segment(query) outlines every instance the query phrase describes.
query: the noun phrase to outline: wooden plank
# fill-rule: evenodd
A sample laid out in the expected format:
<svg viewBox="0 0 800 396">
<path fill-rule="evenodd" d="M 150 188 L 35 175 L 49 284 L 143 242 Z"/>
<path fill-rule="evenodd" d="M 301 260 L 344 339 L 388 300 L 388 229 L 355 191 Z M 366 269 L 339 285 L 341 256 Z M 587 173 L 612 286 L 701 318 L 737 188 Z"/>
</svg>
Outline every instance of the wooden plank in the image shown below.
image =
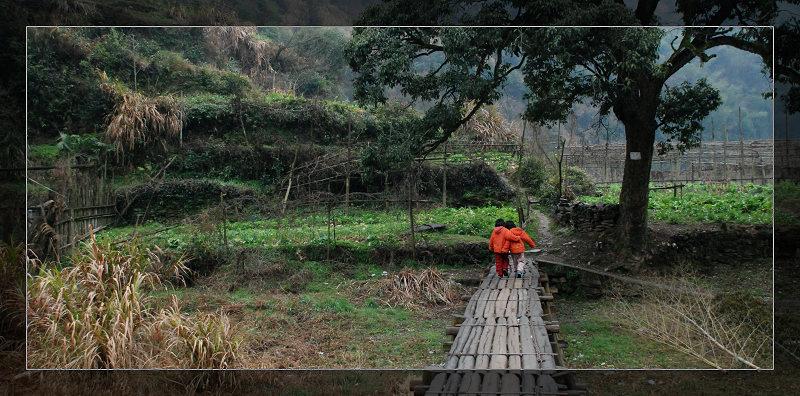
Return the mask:
<svg viewBox="0 0 800 396">
<path fill-rule="evenodd" d="M 492 369 L 503 369 L 507 368 L 507 364 L 508 358 L 506 354 L 507 352 L 507 335 L 508 327 L 503 325 L 507 323 L 505 318 L 501 317 L 497 319 L 497 324 L 492 344 L 489 368 Z"/>
<path fill-rule="evenodd" d="M 516 394 L 520 392 L 520 379 L 518 375 L 514 373 L 503 373 L 501 380 L 501 392 L 504 394 Z"/>
<path fill-rule="evenodd" d="M 538 316 L 531 317 L 532 330 L 537 347 L 536 348 L 538 352 L 547 353 L 552 353 L 552 348 L 542 318 Z M 548 369 L 555 369 L 555 361 L 553 355 L 545 354 L 536 359 L 541 361 L 541 369 L 547 370 Z"/>
<path fill-rule="evenodd" d="M 492 280 L 492 277 L 497 275 L 495 273 L 491 273 L 485 277 L 481 283 L 479 287 L 481 289 L 485 289 L 489 288 L 489 286 Z"/>
<path fill-rule="evenodd" d="M 516 318 L 517 316 L 518 296 L 519 298 L 518 289 L 505 289 L 510 293 L 507 299 L 507 303 L 504 315 L 507 318 Z"/>
<path fill-rule="evenodd" d="M 496 275 L 497 274 L 491 274 L 494 275 L 490 281 L 488 288 L 491 289 L 497 289 L 499 282 L 501 278 Z"/>
<path fill-rule="evenodd" d="M 534 355 L 535 351 L 533 344 L 535 341 L 533 338 L 532 331 L 527 317 L 524 316 L 520 318 L 520 348 L 523 354 L 522 357 L 522 369 L 527 370 L 536 370 L 541 367 L 537 360 L 536 356 Z"/>
<path fill-rule="evenodd" d="M 487 395 L 497 394 L 500 390 L 500 377 L 499 373 L 495 372 L 491 372 L 484 374 L 482 383 L 481 387 L 481 391 L 482 395 Z"/>
<path fill-rule="evenodd" d="M 462 375 L 461 382 L 459 388 L 459 394 L 466 396 L 476 396 L 480 391 L 481 382 L 481 378 L 479 373 L 473 371 Z"/>
<path fill-rule="evenodd" d="M 457 395 L 459 394 L 458 390 L 460 385 L 461 379 L 461 374 L 457 373 L 451 373 L 448 377 L 446 383 L 444 387 L 444 395 Z"/>
<path fill-rule="evenodd" d="M 517 289 L 518 294 L 517 317 L 521 317 L 526 315 L 528 306 L 527 302 L 528 296 L 528 290 L 524 289 Z"/>
<path fill-rule="evenodd" d="M 528 291 L 528 315 L 531 317 L 540 317 L 543 313 L 541 301 L 537 292 L 533 289 Z"/>
<path fill-rule="evenodd" d="M 523 285 L 524 280 L 521 278 L 515 278 L 513 288 L 516 289 L 520 289 L 524 287 L 524 283 Z"/>
<path fill-rule="evenodd" d="M 466 345 L 465 344 L 466 349 L 462 350 L 462 353 L 470 354 L 468 355 L 460 356 L 458 367 L 458 369 L 472 369 L 475 367 L 476 359 L 475 353 L 477 352 L 484 329 L 484 327 L 478 326 L 473 326 L 471 333 Z M 477 319 L 476 324 L 480 325 L 485 324 L 485 319 Z"/>
<path fill-rule="evenodd" d="M 484 313 L 484 317 L 488 318 L 495 316 L 495 308 L 496 304 L 494 303 L 498 296 L 501 290 L 493 289 L 490 292 Z"/>
<path fill-rule="evenodd" d="M 437 396 L 442 394 L 444 385 L 447 378 L 447 373 L 441 372 L 436 375 L 432 381 L 428 389 L 425 393 L 426 396 Z"/>
<path fill-rule="evenodd" d="M 500 289 L 497 297 L 497 301 L 495 301 L 495 306 L 494 313 L 495 311 L 495 316 L 500 317 L 504 316 L 509 300 L 511 289 L 507 288 L 502 288 L 504 289 Z"/>
<path fill-rule="evenodd" d="M 472 317 L 475 311 L 476 306 L 478 302 L 478 298 L 480 293 L 480 289 L 473 294 L 468 303 L 465 309 L 464 316 L 465 318 Z"/>
<path fill-rule="evenodd" d="M 476 352 L 477 354 L 474 369 L 487 369 L 489 366 L 489 355 L 486 354 L 491 352 L 492 343 L 496 326 L 493 326 L 497 323 L 493 317 L 486 318 L 486 325 L 483 329 L 478 347 Z"/>
<path fill-rule="evenodd" d="M 543 393 L 554 393 L 559 392 L 558 385 L 554 379 L 549 375 L 540 375 L 537 380 L 537 387 L 539 391 Z"/>
<path fill-rule="evenodd" d="M 471 315 L 474 317 L 483 318 L 487 303 L 490 293 L 490 289 L 479 289 L 480 292 L 475 295 L 479 297 L 478 298 L 474 313 Z"/>
<path fill-rule="evenodd" d="M 534 374 L 526 373 L 522 375 L 522 395 L 527 396 L 531 396 L 538 395 L 537 387 L 536 382 L 536 377 Z"/>
<path fill-rule="evenodd" d="M 517 326 L 513 326 L 508 328 L 507 340 L 508 364 L 508 369 L 521 369 L 521 355 L 517 355 L 521 353 L 520 344 L 520 328 Z M 515 322 L 516 322 L 516 319 L 509 319 Z M 517 386 L 517 390 L 519 389 Z"/>
<path fill-rule="evenodd" d="M 474 318 L 467 318 L 463 324 L 468 326 L 461 326 L 461 327 L 453 342 L 450 352 L 451 356 L 448 357 L 445 366 L 448 369 L 454 369 L 457 367 L 459 359 L 457 354 L 464 348 L 470 333 L 474 326 L 469 326 L 474 323 Z"/>
</svg>

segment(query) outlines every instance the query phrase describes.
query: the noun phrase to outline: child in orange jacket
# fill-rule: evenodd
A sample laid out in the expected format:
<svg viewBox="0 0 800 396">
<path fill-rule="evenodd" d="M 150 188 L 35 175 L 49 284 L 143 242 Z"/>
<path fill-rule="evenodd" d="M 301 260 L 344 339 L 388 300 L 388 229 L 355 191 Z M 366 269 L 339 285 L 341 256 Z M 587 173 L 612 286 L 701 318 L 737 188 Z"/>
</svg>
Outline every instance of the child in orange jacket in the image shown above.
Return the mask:
<svg viewBox="0 0 800 396">
<path fill-rule="evenodd" d="M 524 244 L 527 243 L 531 248 L 535 248 L 536 246 L 534 242 L 522 228 L 517 227 L 513 221 L 507 221 L 504 226 L 509 229 L 509 234 L 518 237 L 516 241 L 511 238 L 506 239 L 506 241 L 502 249 L 511 252 L 511 260 L 517 268 L 516 277 L 519 278 L 522 276 L 522 270 L 524 266 L 524 254 L 525 248 Z"/>
<path fill-rule="evenodd" d="M 510 239 L 519 242 L 519 237 L 509 234 L 509 230 L 505 226 L 503 219 L 496 219 L 495 228 L 492 233 L 489 242 L 489 250 L 495 253 L 496 271 L 499 277 L 508 276 L 509 259 L 508 258 L 508 248 L 503 248 L 504 245 L 508 243 L 507 240 Z"/>
</svg>

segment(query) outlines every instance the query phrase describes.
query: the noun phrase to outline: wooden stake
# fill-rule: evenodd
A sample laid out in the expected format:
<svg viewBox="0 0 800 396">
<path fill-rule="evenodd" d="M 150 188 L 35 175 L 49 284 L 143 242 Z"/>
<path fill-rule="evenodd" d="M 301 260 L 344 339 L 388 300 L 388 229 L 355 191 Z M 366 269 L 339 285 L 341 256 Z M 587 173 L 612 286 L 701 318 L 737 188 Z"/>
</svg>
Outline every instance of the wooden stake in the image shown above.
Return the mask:
<svg viewBox="0 0 800 396">
<path fill-rule="evenodd" d="M 447 157 L 448 159 L 447 152 L 447 146 L 445 142 L 444 147 L 444 154 L 443 177 L 443 188 L 442 203 L 443 207 L 447 207 Z"/>
<path fill-rule="evenodd" d="M 329 201 L 327 204 L 327 225 L 326 256 L 326 260 L 329 264 L 330 262 L 330 251 L 331 229 L 331 204 Z"/>
<path fill-rule="evenodd" d="M 744 170 L 743 165 L 744 153 L 743 138 L 743 134 L 741 114 L 741 106 L 738 110 L 739 121 L 740 143 L 740 158 L 738 162 L 739 165 L 740 183 L 744 180 Z"/>
<path fill-rule="evenodd" d="M 345 215 L 349 215 L 350 190 L 350 170 L 351 150 L 352 142 L 350 142 L 351 126 L 348 122 L 348 134 L 347 157 L 346 169 L 345 192 Z"/>
<path fill-rule="evenodd" d="M 728 141 L 728 135 L 727 124 L 725 124 L 724 129 L 724 141 L 723 150 L 724 176 L 724 180 L 727 182 L 729 176 L 728 173 L 727 151 Z"/>
<path fill-rule="evenodd" d="M 415 188 L 416 166 L 415 164 L 412 168 L 412 174 L 410 177 L 408 192 L 408 205 L 411 236 L 410 242 L 412 251 L 413 258 L 416 262 L 417 256 L 416 251 L 415 236 L 415 232 L 414 230 L 415 226 L 413 208 L 414 207 L 413 192 Z"/>
<path fill-rule="evenodd" d="M 293 174 L 298 153 L 299 149 L 299 144 L 300 143 L 296 142 L 296 146 L 293 161 L 291 165 L 288 181 L 287 189 L 285 194 L 282 207 L 281 214 L 284 214 L 286 209 L 288 199 L 292 185 Z"/>
</svg>

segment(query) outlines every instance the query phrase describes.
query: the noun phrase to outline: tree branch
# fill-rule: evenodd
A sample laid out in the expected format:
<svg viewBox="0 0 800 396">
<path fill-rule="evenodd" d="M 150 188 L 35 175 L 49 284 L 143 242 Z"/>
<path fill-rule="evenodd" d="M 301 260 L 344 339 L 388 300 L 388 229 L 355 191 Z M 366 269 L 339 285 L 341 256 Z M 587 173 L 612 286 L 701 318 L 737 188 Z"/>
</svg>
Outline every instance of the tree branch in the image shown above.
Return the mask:
<svg viewBox="0 0 800 396">
<path fill-rule="evenodd" d="M 636 8 L 635 12 L 635 16 L 639 22 L 643 25 L 650 25 L 656 8 L 658 4 L 659 0 L 640 0 Z"/>
</svg>

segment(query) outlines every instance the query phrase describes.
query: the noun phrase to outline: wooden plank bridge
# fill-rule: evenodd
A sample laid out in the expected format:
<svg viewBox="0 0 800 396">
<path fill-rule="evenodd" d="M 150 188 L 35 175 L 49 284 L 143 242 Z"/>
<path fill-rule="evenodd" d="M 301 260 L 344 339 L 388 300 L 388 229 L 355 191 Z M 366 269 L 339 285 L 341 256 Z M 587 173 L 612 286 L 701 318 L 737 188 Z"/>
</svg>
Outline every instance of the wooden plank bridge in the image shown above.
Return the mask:
<svg viewBox="0 0 800 396">
<path fill-rule="evenodd" d="M 566 371 L 558 335 L 558 323 L 553 320 L 552 301 L 552 292 L 546 275 L 540 277 L 537 267 L 527 259 L 522 278 L 498 277 L 494 271 L 484 278 L 467 303 L 464 314 L 455 316 L 454 325 L 446 328 L 446 334 L 454 336 L 443 366 L 430 366 L 425 369 L 422 380 L 411 383 L 414 395 L 496 395 L 586 395 L 585 385 L 575 382 L 573 373 Z"/>
</svg>

